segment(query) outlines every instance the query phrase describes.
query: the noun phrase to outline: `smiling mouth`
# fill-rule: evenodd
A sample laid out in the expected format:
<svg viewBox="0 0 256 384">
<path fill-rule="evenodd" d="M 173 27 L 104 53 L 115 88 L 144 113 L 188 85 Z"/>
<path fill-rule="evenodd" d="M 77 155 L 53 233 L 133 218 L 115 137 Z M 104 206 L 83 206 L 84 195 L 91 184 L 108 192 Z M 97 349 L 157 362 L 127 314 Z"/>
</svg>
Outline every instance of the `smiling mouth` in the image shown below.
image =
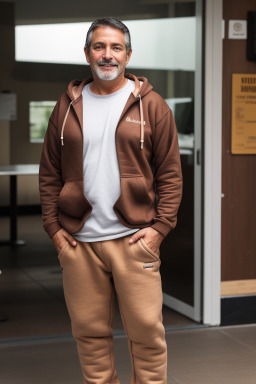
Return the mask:
<svg viewBox="0 0 256 384">
<path fill-rule="evenodd" d="M 117 64 L 102 63 L 97 65 L 101 66 L 99 67 L 117 67 Z"/>
</svg>

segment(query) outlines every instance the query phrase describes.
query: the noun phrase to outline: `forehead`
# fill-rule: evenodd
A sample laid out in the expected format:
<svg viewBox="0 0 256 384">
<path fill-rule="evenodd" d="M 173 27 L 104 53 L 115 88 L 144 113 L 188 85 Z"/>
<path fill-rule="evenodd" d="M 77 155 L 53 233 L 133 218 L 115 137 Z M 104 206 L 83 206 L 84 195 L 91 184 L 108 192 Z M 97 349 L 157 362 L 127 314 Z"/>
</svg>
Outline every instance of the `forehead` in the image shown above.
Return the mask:
<svg viewBox="0 0 256 384">
<path fill-rule="evenodd" d="M 92 34 L 92 43 L 101 42 L 105 42 L 109 41 L 113 43 L 117 43 L 125 45 L 125 35 L 121 30 L 107 26 L 100 26 L 95 29 Z"/>
</svg>

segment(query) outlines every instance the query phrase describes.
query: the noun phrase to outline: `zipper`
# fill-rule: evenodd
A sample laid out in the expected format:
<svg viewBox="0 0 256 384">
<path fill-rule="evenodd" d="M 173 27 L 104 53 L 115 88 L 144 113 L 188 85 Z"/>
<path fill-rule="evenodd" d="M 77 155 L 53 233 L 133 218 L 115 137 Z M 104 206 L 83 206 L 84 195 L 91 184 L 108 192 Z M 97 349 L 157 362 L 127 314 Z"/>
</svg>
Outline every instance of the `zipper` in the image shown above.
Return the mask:
<svg viewBox="0 0 256 384">
<path fill-rule="evenodd" d="M 85 194 L 84 189 L 84 178 L 83 165 L 83 161 L 84 143 L 83 125 L 83 117 L 80 125 L 80 121 L 75 111 L 74 111 L 77 117 L 78 123 L 80 127 L 82 136 L 82 174 L 83 190 L 83 194 L 84 198 L 88 201 L 92 208 L 93 208 L 92 204 L 88 199 Z M 81 101 L 83 104 L 83 99 L 82 92 L 81 94 L 78 98 L 73 100 L 70 102 L 70 106 L 72 105 L 73 107 L 73 103 L 79 99 L 81 97 L 82 100 Z"/>
<path fill-rule="evenodd" d="M 139 100 L 139 98 L 137 95 L 129 104 L 124 107 L 123 112 L 122 112 L 118 122 L 117 125 L 115 132 L 115 136 L 116 152 L 118 161 L 118 165 L 120 178 L 120 189 L 121 187 L 121 176 L 120 165 L 118 153 L 117 136 L 117 130 L 121 120 L 122 119 L 124 115 L 128 110 L 135 102 Z"/>
<path fill-rule="evenodd" d="M 88 199 L 85 194 L 84 187 L 84 169 L 83 165 L 84 159 L 83 160 L 84 146 L 84 141 L 83 124 L 83 116 L 82 119 L 82 126 L 79 128 L 81 128 L 82 138 L 82 173 L 83 189 L 83 195 L 87 201 L 88 201 L 92 208 L 93 210 L 93 206 L 92 204 Z M 81 92 L 82 100 L 81 102 L 83 103 L 83 96 Z"/>
</svg>

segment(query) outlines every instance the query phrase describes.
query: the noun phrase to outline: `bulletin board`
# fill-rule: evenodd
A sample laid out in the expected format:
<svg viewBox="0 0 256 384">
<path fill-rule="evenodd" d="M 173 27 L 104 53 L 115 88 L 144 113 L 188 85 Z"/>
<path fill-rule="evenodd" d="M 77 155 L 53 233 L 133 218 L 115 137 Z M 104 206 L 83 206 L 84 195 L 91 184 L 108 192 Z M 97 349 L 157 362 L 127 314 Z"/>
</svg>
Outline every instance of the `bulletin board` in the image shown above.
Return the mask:
<svg viewBox="0 0 256 384">
<path fill-rule="evenodd" d="M 256 74 L 232 74 L 232 117 L 231 140 L 231 154 L 256 154 Z"/>
</svg>

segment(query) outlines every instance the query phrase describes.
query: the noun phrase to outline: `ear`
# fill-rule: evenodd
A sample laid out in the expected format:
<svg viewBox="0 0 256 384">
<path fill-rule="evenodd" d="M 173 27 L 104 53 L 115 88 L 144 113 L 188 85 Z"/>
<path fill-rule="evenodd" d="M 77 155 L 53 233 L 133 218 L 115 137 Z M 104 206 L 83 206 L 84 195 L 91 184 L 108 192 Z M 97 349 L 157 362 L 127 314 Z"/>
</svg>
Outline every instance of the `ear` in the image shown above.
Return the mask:
<svg viewBox="0 0 256 384">
<path fill-rule="evenodd" d="M 89 50 L 88 52 L 87 48 L 84 47 L 84 51 L 87 63 L 90 63 L 89 54 Z"/>
<path fill-rule="evenodd" d="M 132 53 L 132 48 L 127 55 L 126 62 L 126 66 L 128 64 Z"/>
</svg>

